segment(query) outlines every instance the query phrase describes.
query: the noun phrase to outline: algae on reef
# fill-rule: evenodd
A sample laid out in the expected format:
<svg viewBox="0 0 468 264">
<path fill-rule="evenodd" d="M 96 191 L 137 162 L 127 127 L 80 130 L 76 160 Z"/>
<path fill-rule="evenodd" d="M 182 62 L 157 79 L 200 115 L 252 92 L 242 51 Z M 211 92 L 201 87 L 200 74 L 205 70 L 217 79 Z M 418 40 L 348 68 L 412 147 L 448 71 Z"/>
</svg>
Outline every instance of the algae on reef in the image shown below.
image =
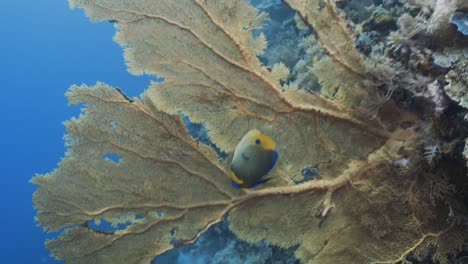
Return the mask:
<svg viewBox="0 0 468 264">
<path fill-rule="evenodd" d="M 56 170 L 31 179 L 38 189 L 33 197 L 39 224 L 49 231 L 62 231 L 59 239 L 47 241 L 46 246 L 55 257 L 68 263 L 150 263 L 156 256 L 181 245 L 193 243 L 206 231 L 227 216 L 230 228 L 240 239 L 250 242 L 264 240 L 281 247 L 297 246 L 296 255 L 303 263 L 393 263 L 419 256 L 428 249 L 442 261 L 459 250 L 466 236 L 459 226 L 447 221 L 453 192 L 448 181 L 422 168 L 422 154 L 417 151 L 420 118 L 391 101 L 382 104 L 372 118 L 361 108 L 364 101 L 379 95 L 366 59 L 354 48 L 355 35 L 335 6 L 334 1 L 284 0 L 316 34 L 318 42 L 327 54 L 314 64 L 312 71 L 322 83 L 322 94 L 303 92 L 309 89 L 286 84 L 288 70 L 281 62 L 268 69 L 256 58 L 268 44 L 264 34 L 253 36 L 252 31 L 257 30 L 268 17 L 243 0 L 171 0 L 149 1 L 119 0 L 71 0 L 72 7 L 84 8 L 93 21 L 114 21 L 119 31 L 115 38 L 124 48 L 129 71 L 134 74 L 157 74 L 165 79 L 165 83 L 153 83 L 140 98 L 129 99 L 118 90 L 102 83 L 93 86 L 73 86 L 66 95 L 71 104 L 86 104 L 80 117 L 66 122 L 68 151 Z M 186 130 L 181 115 L 206 125 L 211 139 L 222 151 L 231 152 L 246 131 L 257 128 L 271 134 L 279 143 L 280 160 L 268 185 L 256 190 L 240 190 L 232 188 L 225 164 L 220 164 L 216 152 L 193 139 Z M 123 218 L 131 223 L 124 229 L 106 232 L 90 228 L 89 222 L 103 220 L 117 225 Z M 322 179 L 300 183 L 301 169 L 318 165 Z M 122 158 L 116 163 L 104 157 L 110 153 Z M 408 166 L 395 166 L 401 159 L 412 159 Z"/>
</svg>

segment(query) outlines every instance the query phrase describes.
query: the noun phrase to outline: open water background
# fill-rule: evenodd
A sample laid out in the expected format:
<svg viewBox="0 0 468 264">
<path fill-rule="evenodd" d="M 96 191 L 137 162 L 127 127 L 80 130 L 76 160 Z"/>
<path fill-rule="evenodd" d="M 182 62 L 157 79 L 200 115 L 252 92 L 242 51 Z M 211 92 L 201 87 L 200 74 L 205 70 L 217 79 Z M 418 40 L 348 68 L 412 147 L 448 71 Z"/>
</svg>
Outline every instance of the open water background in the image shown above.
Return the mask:
<svg viewBox="0 0 468 264">
<path fill-rule="evenodd" d="M 0 131 L 0 223 L 0 263 L 9 264 L 59 263 L 50 257 L 43 244 L 46 238 L 52 236 L 44 233 L 34 220 L 35 213 L 31 198 L 35 188 L 28 180 L 36 173 L 47 173 L 54 169 L 65 152 L 63 137 L 65 132 L 62 122 L 79 114 L 79 107 L 68 106 L 64 94 L 72 84 L 84 84 L 93 85 L 99 80 L 122 88 L 129 96 L 138 96 L 149 84 L 150 77 L 134 77 L 126 71 L 121 48 L 112 40 L 115 30 L 111 23 L 96 23 L 92 25 L 82 10 L 70 10 L 66 0 L 1 0 L 0 5 Z"/>
</svg>

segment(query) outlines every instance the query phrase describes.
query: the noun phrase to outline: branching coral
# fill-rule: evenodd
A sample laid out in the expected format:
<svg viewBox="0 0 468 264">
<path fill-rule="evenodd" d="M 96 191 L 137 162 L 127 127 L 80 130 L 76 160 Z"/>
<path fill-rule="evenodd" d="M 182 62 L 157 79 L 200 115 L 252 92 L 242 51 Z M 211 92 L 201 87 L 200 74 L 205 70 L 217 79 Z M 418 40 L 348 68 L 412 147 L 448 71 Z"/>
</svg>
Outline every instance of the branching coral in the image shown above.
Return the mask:
<svg viewBox="0 0 468 264">
<path fill-rule="evenodd" d="M 371 120 L 356 111 L 365 82 L 366 64 L 354 48 L 354 36 L 329 1 L 286 1 L 316 30 L 319 41 L 330 56 L 321 60 L 331 69 L 337 64 L 344 75 L 340 79 L 344 88 L 347 82 L 357 82 L 354 89 L 343 89 L 348 96 L 326 98 L 316 94 L 307 94 L 295 89 L 283 91 L 279 81 L 285 78 L 286 68 L 279 63 L 272 72 L 260 64 L 257 58 L 265 42 L 254 38 L 251 31 L 258 28 L 265 17 L 243 0 L 230 1 L 210 0 L 175 1 L 171 0 L 133 2 L 126 0 L 74 0 L 71 5 L 84 8 L 93 20 L 114 20 L 120 31 L 115 39 L 125 48 L 125 57 L 132 73 L 158 74 L 166 79 L 162 85 L 154 83 L 140 98 L 129 99 L 118 90 L 101 83 L 93 87 L 72 87 L 67 94 L 70 103 L 87 105 L 82 115 L 66 123 L 69 150 L 57 169 L 49 174 L 35 177 L 32 181 L 38 188 L 33 200 L 38 211 L 37 220 L 45 229 L 55 231 L 66 228 L 57 240 L 48 241 L 47 246 L 54 256 L 68 263 L 150 263 L 154 257 L 180 245 L 193 243 L 212 226 L 228 216 L 230 227 L 239 238 L 248 241 L 266 240 L 282 247 L 299 246 L 295 254 L 305 263 L 390 263 L 403 260 L 411 253 L 454 230 L 448 223 L 426 228 L 434 216 L 445 216 L 446 211 L 434 206 L 421 211 L 413 189 L 418 178 L 414 174 L 392 165 L 392 161 L 411 151 L 416 145 L 418 132 L 414 129 L 419 118 L 390 102 Z M 244 132 L 256 128 L 267 131 L 277 139 L 281 158 L 267 187 L 257 190 L 239 190 L 232 188 L 224 164 L 219 164 L 216 153 L 208 147 L 195 141 L 187 132 L 180 114 L 187 116 L 193 121 L 206 123 L 211 140 L 224 151 L 231 152 Z M 111 232 L 100 232 L 89 227 L 88 222 L 103 218 L 112 223 L 130 221 L 128 228 Z M 302 168 L 319 165 L 322 179 L 298 184 Z M 105 158 L 109 154 L 119 155 L 119 163 Z"/>
</svg>

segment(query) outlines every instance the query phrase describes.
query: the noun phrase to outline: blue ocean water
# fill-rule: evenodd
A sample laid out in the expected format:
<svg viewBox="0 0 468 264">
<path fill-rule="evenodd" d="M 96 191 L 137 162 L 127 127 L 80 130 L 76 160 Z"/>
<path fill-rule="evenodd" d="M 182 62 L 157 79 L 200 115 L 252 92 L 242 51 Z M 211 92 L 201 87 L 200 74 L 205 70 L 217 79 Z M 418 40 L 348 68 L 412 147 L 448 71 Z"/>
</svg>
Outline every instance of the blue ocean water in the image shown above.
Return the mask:
<svg viewBox="0 0 468 264">
<path fill-rule="evenodd" d="M 62 122 L 79 113 L 79 108 L 68 106 L 64 94 L 71 84 L 84 84 L 93 85 L 99 80 L 119 87 L 130 96 L 137 96 L 149 85 L 150 77 L 136 77 L 129 74 L 123 61 L 122 50 L 112 39 L 115 29 L 111 23 L 96 23 L 92 25 L 82 10 L 70 10 L 66 0 L 37 1 L 33 0 L 0 1 L 0 31 L 2 35 L 0 42 L 0 74 L 1 94 L 0 111 L 1 121 L 0 132 L 1 208 L 0 263 L 59 263 L 50 257 L 43 244 L 47 236 L 35 223 L 34 218 L 35 213 L 31 199 L 35 187 L 28 180 L 36 173 L 46 173 L 54 169 L 65 152 L 63 137 L 65 132 Z"/>
</svg>

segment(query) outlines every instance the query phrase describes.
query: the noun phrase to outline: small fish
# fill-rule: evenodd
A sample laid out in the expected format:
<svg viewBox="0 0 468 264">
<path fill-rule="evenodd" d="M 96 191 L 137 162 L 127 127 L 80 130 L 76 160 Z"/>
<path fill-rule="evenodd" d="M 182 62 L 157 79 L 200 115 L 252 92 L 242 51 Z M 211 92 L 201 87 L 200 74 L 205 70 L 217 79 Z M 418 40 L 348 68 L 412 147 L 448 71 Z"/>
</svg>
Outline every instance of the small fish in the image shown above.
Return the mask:
<svg viewBox="0 0 468 264">
<path fill-rule="evenodd" d="M 276 150 L 276 142 L 269 136 L 262 133 L 258 130 L 251 130 L 242 138 L 235 150 L 230 167 L 230 178 L 231 176 L 233 186 L 237 188 L 254 188 L 264 184 L 272 178 L 263 179 L 263 177 L 273 169 L 278 159 L 278 153 Z"/>
</svg>

